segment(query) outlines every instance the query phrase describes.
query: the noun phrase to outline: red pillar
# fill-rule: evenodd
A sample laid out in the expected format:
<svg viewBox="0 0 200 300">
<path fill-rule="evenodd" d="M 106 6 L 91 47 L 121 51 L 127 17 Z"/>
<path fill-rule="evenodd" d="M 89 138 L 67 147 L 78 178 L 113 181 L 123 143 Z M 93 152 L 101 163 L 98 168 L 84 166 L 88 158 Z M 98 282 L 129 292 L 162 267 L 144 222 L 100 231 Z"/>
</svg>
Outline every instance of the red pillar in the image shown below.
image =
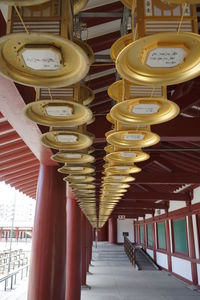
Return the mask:
<svg viewBox="0 0 200 300">
<path fill-rule="evenodd" d="M 98 241 L 108 241 L 108 222 L 105 222 L 107 223 L 103 226 L 104 227 L 99 230 L 98 231 Z"/>
<path fill-rule="evenodd" d="M 91 262 L 92 246 L 92 228 L 88 220 L 86 220 L 86 264 L 87 272 L 89 272 L 89 266 Z"/>
<path fill-rule="evenodd" d="M 3 228 L 0 228 L 0 242 L 2 240 Z"/>
<path fill-rule="evenodd" d="M 42 300 L 46 299 L 51 300 L 63 300 L 65 296 L 65 276 L 66 254 L 66 184 L 63 180 L 63 176 L 57 172 L 57 167 L 41 165 L 38 182 L 36 207 L 33 239 L 32 252 L 32 258 L 30 270 L 28 296 L 28 300 Z"/>
<path fill-rule="evenodd" d="M 156 225 L 154 217 L 154 214 L 153 216 L 152 231 L 153 245 L 153 255 L 155 263 L 156 261 L 156 227 L 155 229 Z"/>
<path fill-rule="evenodd" d="M 81 231 L 82 235 L 81 236 L 81 285 L 84 286 L 86 285 L 87 266 L 87 253 L 86 236 L 86 218 L 84 214 L 82 212 L 81 215 Z"/>
<path fill-rule="evenodd" d="M 67 260 L 66 283 L 66 295 L 65 300 L 80 300 L 81 282 L 81 211 L 70 188 L 68 186 L 67 199 Z"/>
<path fill-rule="evenodd" d="M 113 217 L 109 219 L 108 222 L 108 239 L 109 243 L 116 244 L 117 242 L 117 219 Z"/>
</svg>

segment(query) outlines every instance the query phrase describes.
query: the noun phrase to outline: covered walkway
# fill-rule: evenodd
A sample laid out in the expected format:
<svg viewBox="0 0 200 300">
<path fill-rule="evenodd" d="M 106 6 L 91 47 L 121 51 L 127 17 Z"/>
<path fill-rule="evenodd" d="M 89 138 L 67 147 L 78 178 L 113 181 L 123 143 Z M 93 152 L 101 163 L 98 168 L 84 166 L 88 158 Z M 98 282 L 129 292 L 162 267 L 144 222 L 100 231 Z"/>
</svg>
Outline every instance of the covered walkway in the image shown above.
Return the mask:
<svg viewBox="0 0 200 300">
<path fill-rule="evenodd" d="M 123 246 L 112 245 L 107 243 L 98 243 L 98 248 L 93 248 L 93 257 L 92 266 L 89 268 L 92 275 L 88 275 L 87 283 L 91 286 L 91 290 L 82 290 L 82 300 L 145 300 L 199 300 L 200 296 L 199 292 L 193 290 L 189 287 L 172 276 L 169 276 L 166 272 L 160 271 L 138 271 L 133 268 L 123 251 Z"/>
</svg>

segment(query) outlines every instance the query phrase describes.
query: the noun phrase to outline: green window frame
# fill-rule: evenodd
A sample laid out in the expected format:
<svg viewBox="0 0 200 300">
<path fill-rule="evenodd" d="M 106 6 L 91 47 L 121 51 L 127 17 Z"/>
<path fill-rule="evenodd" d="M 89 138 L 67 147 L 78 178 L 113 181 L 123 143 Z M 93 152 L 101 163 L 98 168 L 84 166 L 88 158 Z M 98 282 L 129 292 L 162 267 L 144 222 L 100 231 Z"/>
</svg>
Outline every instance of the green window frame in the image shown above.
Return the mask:
<svg viewBox="0 0 200 300">
<path fill-rule="evenodd" d="M 143 244 L 144 244 L 144 226 L 142 225 L 140 225 L 139 229 L 140 227 L 140 243 Z"/>
<path fill-rule="evenodd" d="M 187 230 L 185 217 L 181 219 L 177 219 L 172 221 L 172 225 L 173 243 L 173 249 L 174 253 L 180 253 L 186 255 L 188 255 L 188 251 L 187 234 Z"/>
<path fill-rule="evenodd" d="M 153 224 L 147 224 L 147 245 L 151 247 L 153 247 Z"/>
<path fill-rule="evenodd" d="M 157 241 L 158 249 L 165 249 L 166 251 L 166 235 L 165 226 L 165 222 L 160 222 L 162 223 L 157 223 Z"/>
</svg>

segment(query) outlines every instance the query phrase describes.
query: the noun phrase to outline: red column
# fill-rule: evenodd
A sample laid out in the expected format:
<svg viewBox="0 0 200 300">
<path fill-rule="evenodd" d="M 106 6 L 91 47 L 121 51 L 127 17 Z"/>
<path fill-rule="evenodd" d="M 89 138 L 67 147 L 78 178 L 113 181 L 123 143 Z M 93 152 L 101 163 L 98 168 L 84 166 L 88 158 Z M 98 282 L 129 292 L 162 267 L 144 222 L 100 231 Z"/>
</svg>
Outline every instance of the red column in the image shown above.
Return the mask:
<svg viewBox="0 0 200 300">
<path fill-rule="evenodd" d="M 109 243 L 116 244 L 117 242 L 117 219 L 113 217 L 109 219 L 108 222 L 108 239 Z"/>
<path fill-rule="evenodd" d="M 82 232 L 81 239 L 81 272 L 81 285 L 84 286 L 86 285 L 87 266 L 87 253 L 86 236 L 86 218 L 84 214 L 82 212 L 81 214 L 81 234 Z"/>
<path fill-rule="evenodd" d="M 81 211 L 78 205 L 70 188 L 68 188 L 67 197 L 67 254 L 66 289 L 66 295 L 65 300 L 80 300 L 81 280 Z"/>
<path fill-rule="evenodd" d="M 89 272 L 89 266 L 91 262 L 92 246 L 92 228 L 88 220 L 86 220 L 86 264 L 87 272 Z"/>
<path fill-rule="evenodd" d="M 0 242 L 2 240 L 3 228 L 0 228 Z"/>
<path fill-rule="evenodd" d="M 98 231 L 98 241 L 108 241 L 108 222 L 105 222 L 107 223 L 103 226 L 104 227 L 99 230 Z"/>
<path fill-rule="evenodd" d="M 65 296 L 65 276 L 66 254 L 66 184 L 63 180 L 63 176 L 57 172 L 57 167 L 47 166 L 41 165 L 38 182 L 36 207 L 34 229 L 32 249 L 32 258 L 30 270 L 28 296 L 28 300 L 42 300 L 46 299 L 51 300 L 63 300 Z"/>
</svg>

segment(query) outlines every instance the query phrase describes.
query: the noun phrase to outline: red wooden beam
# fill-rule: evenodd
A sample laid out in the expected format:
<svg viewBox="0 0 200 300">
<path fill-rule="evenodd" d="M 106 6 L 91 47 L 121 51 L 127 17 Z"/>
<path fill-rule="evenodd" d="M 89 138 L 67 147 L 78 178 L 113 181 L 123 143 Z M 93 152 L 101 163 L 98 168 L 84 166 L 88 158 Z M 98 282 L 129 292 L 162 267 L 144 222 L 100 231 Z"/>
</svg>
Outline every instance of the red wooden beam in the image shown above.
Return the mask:
<svg viewBox="0 0 200 300">
<path fill-rule="evenodd" d="M 13 168 L 6 169 L 2 171 L 0 171 L 0 177 L 14 173 L 25 170 L 25 169 L 33 167 L 33 168 L 40 165 L 39 164 L 39 163 L 36 159 L 30 162 L 25 163 L 21 165 L 19 165 L 21 166 L 17 168 L 17 172 L 16 169 L 16 167 L 11 167 Z"/>
<path fill-rule="evenodd" d="M 48 148 L 42 145 L 40 141 L 41 133 L 40 129 L 35 123 L 29 120 L 24 116 L 23 111 L 25 104 L 23 99 L 19 93 L 14 83 L 5 78 L 0 75 L 0 110 L 11 125 L 16 131 L 33 153 L 38 159 L 38 160 L 47 165 L 57 165 L 57 163 L 51 160 L 52 151 Z"/>
<path fill-rule="evenodd" d="M 13 179 L 9 181 L 9 184 L 16 184 L 23 181 L 23 180 L 33 178 L 34 176 L 34 178 L 38 176 L 39 170 L 37 170 L 35 171 L 30 173 L 30 171 L 28 174 L 20 176 L 20 177 Z"/>
<path fill-rule="evenodd" d="M 17 150 L 13 149 L 13 151 L 11 151 L 8 153 L 6 153 L 0 154 L 0 163 L 12 160 L 13 159 L 18 158 L 23 156 L 24 158 L 27 155 L 32 154 L 32 153 L 28 147 L 26 146 Z"/>
<path fill-rule="evenodd" d="M 4 170 L 7 169 L 14 167 L 18 168 L 18 166 L 27 162 L 31 162 L 32 161 L 37 160 L 34 155 L 33 155 L 31 151 L 29 154 L 24 157 L 14 159 L 8 162 L 6 162 L 0 163 L 0 170 Z"/>
<path fill-rule="evenodd" d="M 128 209 L 135 208 L 144 208 L 161 209 L 166 209 L 167 207 L 165 203 L 154 203 L 142 201 L 133 202 L 135 201 L 127 201 L 127 200 L 123 198 L 117 205 L 116 207 L 119 208 L 123 207 L 124 208 L 130 208 Z"/>
<path fill-rule="evenodd" d="M 15 141 L 11 142 L 8 144 L 4 145 L 0 145 L 0 151 L 1 155 L 8 153 L 10 153 L 16 150 L 21 149 L 27 148 L 27 145 L 21 140 L 19 141 Z"/>
<path fill-rule="evenodd" d="M 10 174 L 3 175 L 2 178 L 4 181 L 8 181 L 13 180 L 17 178 L 21 178 L 20 177 L 31 173 L 35 171 L 39 172 L 39 164 L 35 164 L 34 166 L 29 166 L 26 168 L 20 170 L 16 170 L 15 168 L 15 172 L 14 172 Z"/>
<path fill-rule="evenodd" d="M 144 172 L 140 175 L 137 175 L 136 179 L 136 183 L 152 185 L 150 184 L 162 184 L 166 185 L 166 184 L 170 185 L 195 184 L 200 184 L 200 174 L 196 174 L 187 172 L 178 173 L 177 171 L 175 174 L 171 173 L 172 174 L 167 174 L 161 173 L 160 175 L 148 174 Z"/>
<path fill-rule="evenodd" d="M 9 184 L 15 186 L 16 188 L 19 184 L 20 186 L 21 184 L 30 182 L 35 181 L 38 179 L 38 173 L 36 173 L 36 174 L 29 177 L 27 177 L 18 181 L 10 182 L 9 183 Z"/>
</svg>

